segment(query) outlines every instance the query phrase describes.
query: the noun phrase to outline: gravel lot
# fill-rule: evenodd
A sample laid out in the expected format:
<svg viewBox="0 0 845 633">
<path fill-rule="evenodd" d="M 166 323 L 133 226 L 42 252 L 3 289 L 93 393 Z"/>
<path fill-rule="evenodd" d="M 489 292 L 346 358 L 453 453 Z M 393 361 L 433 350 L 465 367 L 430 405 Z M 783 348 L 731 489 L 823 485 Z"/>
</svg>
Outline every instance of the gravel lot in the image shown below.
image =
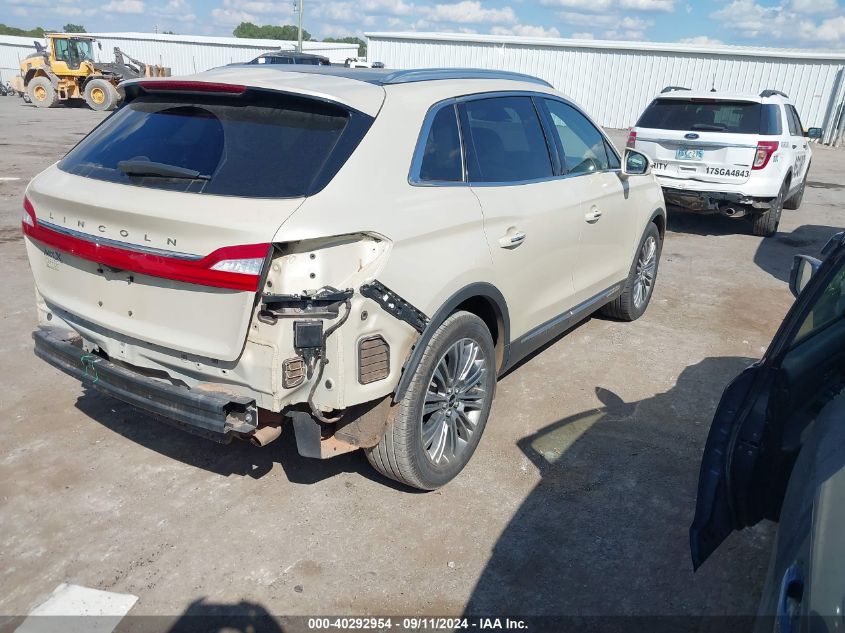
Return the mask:
<svg viewBox="0 0 845 633">
<path fill-rule="evenodd" d="M 690 565 L 687 530 L 693 514 L 700 455 L 715 406 L 726 383 L 764 350 L 792 301 L 786 282 L 793 253 L 816 253 L 841 223 L 845 152 L 817 147 L 803 209 L 785 212 L 778 237 L 764 241 L 750 235 L 747 223 L 716 217 L 671 216 L 655 297 L 645 317 L 632 325 L 592 318 L 507 375 L 501 382 L 484 439 L 466 471 L 445 489 L 427 494 L 411 492 L 377 476 L 359 453 L 320 462 L 299 457 L 291 430 L 263 450 L 242 442 L 223 447 L 155 422 L 115 400 L 94 393 L 33 357 L 30 333 L 35 326 L 32 281 L 20 232 L 21 200 L 27 181 L 75 143 L 104 116 L 82 108 L 35 109 L 14 98 L 1 98 L 0 111 L 0 247 L 4 366 L 0 379 L 0 614 L 25 615 L 63 581 L 140 596 L 132 614 L 179 614 L 248 604 L 278 614 L 511 614 L 624 615 L 751 614 L 755 609 L 768 558 L 772 525 L 762 525 L 734 536 L 694 575 Z M 621 147 L 625 133 L 611 132 Z"/>
</svg>

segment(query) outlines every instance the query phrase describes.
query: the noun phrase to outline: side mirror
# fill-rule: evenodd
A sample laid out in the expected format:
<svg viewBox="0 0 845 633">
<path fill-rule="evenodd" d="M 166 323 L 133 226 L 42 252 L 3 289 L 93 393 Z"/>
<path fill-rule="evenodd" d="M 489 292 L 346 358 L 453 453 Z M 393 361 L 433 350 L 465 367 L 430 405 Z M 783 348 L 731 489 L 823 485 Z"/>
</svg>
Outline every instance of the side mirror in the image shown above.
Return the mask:
<svg viewBox="0 0 845 633">
<path fill-rule="evenodd" d="M 627 148 L 624 153 L 622 172 L 623 176 L 629 176 L 648 175 L 651 171 L 651 162 L 647 156 L 635 150 Z"/>
<path fill-rule="evenodd" d="M 796 298 L 808 284 L 821 265 L 821 261 L 815 258 L 804 255 L 797 255 L 794 259 L 792 269 L 790 275 L 789 288 Z"/>
<path fill-rule="evenodd" d="M 811 139 L 821 139 L 823 136 L 823 128 L 814 127 L 807 129 L 806 136 Z"/>
</svg>

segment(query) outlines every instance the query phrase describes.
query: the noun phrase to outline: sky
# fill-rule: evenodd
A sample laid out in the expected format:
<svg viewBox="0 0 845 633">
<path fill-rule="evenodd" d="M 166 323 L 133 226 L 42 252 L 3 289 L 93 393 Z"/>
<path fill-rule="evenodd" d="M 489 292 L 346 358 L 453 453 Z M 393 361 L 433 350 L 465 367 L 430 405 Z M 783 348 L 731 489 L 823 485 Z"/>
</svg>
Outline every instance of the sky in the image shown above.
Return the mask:
<svg viewBox="0 0 845 633">
<path fill-rule="evenodd" d="M 461 0 L 449 3 L 443 0 L 304 0 L 304 27 L 315 37 L 362 35 L 369 31 L 426 31 L 688 43 L 695 44 L 724 44 L 845 50 L 845 0 Z M 89 32 L 170 30 L 182 34 L 231 35 L 234 27 L 243 20 L 261 24 L 295 24 L 294 0 L 72 0 L 0 0 L 0 22 L 23 28 L 41 27 L 56 29 L 69 22 L 84 25 Z"/>
</svg>

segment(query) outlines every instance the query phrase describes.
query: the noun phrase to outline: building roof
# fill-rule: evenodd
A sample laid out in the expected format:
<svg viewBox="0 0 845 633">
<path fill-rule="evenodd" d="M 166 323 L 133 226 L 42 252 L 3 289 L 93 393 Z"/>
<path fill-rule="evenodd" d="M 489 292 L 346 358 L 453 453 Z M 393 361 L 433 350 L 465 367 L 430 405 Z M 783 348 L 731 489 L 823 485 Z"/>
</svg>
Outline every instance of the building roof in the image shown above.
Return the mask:
<svg viewBox="0 0 845 633">
<path fill-rule="evenodd" d="M 369 32 L 365 34 L 367 38 L 430 41 L 439 41 L 462 42 L 543 47 L 629 50 L 630 51 L 652 51 L 677 53 L 798 59 L 845 60 L 845 52 L 819 49 L 778 48 L 682 43 L 658 43 L 654 42 L 597 40 L 489 35 L 453 33 L 408 32 Z"/>
</svg>

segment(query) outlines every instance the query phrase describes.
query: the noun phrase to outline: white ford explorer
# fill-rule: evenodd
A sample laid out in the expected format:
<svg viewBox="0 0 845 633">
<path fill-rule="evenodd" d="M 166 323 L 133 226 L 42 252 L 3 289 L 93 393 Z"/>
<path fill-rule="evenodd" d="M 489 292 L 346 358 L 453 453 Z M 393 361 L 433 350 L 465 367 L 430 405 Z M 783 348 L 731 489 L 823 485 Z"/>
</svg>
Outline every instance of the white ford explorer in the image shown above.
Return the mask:
<svg viewBox="0 0 845 633">
<path fill-rule="evenodd" d="M 396 71 L 308 66 L 254 65 L 220 69 L 190 77 L 127 82 L 124 105 L 59 161 L 29 183 L 24 202 L 23 230 L 36 286 L 41 328 L 34 333 L 36 354 L 86 385 L 218 441 L 245 438 L 261 446 L 279 436 L 282 426 L 292 426 L 300 454 L 321 459 L 360 448 L 382 474 L 425 490 L 444 485 L 466 465 L 485 429 L 498 375 L 599 308 L 619 320 L 634 320 L 645 312 L 655 284 L 666 221 L 663 198 L 644 155 L 629 149 L 622 158 L 605 135 L 579 108 L 538 78 L 493 71 L 451 70 Z"/>
<path fill-rule="evenodd" d="M 646 109 L 630 132 L 628 146 L 644 153 L 652 159 L 654 171 L 669 207 L 701 213 L 720 213 L 733 218 L 750 217 L 755 235 L 770 236 L 776 233 L 783 208 L 798 209 L 803 197 L 812 155 L 808 138 L 821 138 L 822 130 L 814 127 L 804 132 L 797 110 L 785 94 L 770 89 L 758 95 L 692 91 L 682 87 L 667 87 Z"/>
</svg>

